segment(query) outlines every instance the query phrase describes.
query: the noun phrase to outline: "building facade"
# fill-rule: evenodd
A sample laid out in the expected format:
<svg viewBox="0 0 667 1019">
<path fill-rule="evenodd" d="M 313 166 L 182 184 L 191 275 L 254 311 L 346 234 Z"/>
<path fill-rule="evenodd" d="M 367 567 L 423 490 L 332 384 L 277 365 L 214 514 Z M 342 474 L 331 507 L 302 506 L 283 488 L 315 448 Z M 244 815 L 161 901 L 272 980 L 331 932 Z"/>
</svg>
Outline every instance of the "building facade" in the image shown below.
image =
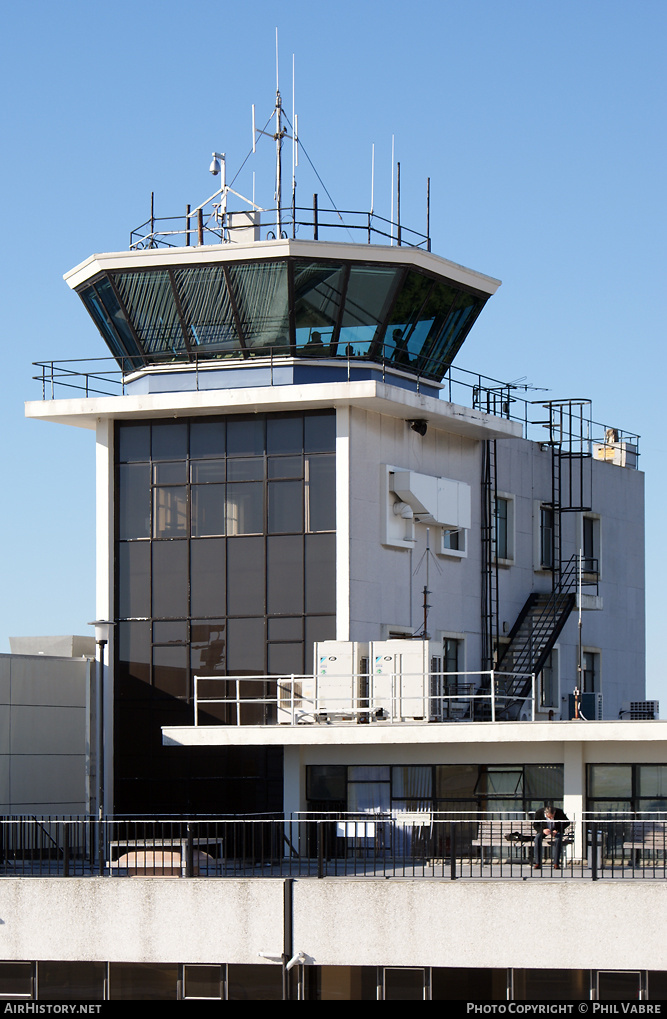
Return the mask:
<svg viewBox="0 0 667 1019">
<path fill-rule="evenodd" d="M 416 247 L 260 238 L 257 220 L 239 236 L 230 222 L 219 243 L 163 247 L 157 234 L 134 251 L 93 256 L 68 275 L 118 364 L 121 390 L 115 395 L 101 376 L 84 376 L 85 396 L 28 403 L 28 416 L 94 430 L 97 444 L 97 614 L 109 642 L 103 682 L 105 807 L 108 816 L 259 817 L 287 826 L 269 838 L 275 876 L 212 874 L 176 882 L 85 877 L 41 890 L 86 923 L 57 949 L 51 930 L 21 941 L 12 930 L 0 930 L 0 953 L 30 995 L 88 986 L 105 996 L 347 998 L 600 996 L 662 993 L 665 974 L 655 931 L 637 926 L 665 882 L 457 881 L 463 858 L 477 858 L 482 820 L 525 817 L 548 800 L 562 806 L 574 825 L 569 858 L 595 874 L 586 817 L 641 816 L 664 809 L 667 768 L 662 723 L 644 720 L 644 611 L 643 475 L 637 469 L 638 437 L 595 423 L 587 400 L 528 402 L 511 386 L 452 368 L 452 360 L 498 282 Z M 428 874 L 340 875 L 324 880 L 280 870 L 296 856 L 317 860 L 377 858 L 380 817 L 389 819 L 394 844 L 411 861 L 428 828 Z M 558 926 L 520 939 L 506 934 L 545 908 Z M 620 938 L 598 933 L 600 908 L 630 918 Z M 7 910 L 37 916 L 38 901 L 7 885 Z M 132 945 L 125 936 L 140 886 L 144 897 Z M 315 824 L 297 853 L 289 824 Z M 184 897 L 180 923 L 155 921 Z M 227 835 L 208 839 L 207 854 L 227 853 Z M 322 817 L 334 833 L 335 849 L 320 847 Z M 576 909 L 581 937 L 567 937 Z"/>
</svg>

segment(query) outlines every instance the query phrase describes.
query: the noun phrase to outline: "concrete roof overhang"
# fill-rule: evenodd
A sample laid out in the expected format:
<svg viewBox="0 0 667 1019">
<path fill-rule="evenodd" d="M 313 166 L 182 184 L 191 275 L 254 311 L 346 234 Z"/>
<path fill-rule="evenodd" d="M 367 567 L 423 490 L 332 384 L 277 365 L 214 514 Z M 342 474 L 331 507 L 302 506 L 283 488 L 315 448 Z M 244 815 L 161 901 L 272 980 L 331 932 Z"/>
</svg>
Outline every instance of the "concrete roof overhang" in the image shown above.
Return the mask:
<svg viewBox="0 0 667 1019">
<path fill-rule="evenodd" d="M 374 746 L 475 745 L 514 744 L 518 746 L 544 743 L 633 744 L 667 743 L 667 721 L 580 721 L 496 722 L 439 724 L 409 723 L 375 723 L 369 726 L 334 724 L 251 726 L 162 726 L 163 744 L 173 746 Z"/>
<path fill-rule="evenodd" d="M 247 245 L 231 244 L 205 245 L 193 247 L 172 247 L 94 254 L 65 274 L 64 279 L 71 288 L 75 290 L 98 275 L 114 270 L 159 269 L 177 265 L 183 267 L 225 262 L 259 261 L 290 257 L 310 259 L 336 259 L 367 263 L 378 263 L 411 266 L 489 296 L 493 295 L 501 284 L 499 280 L 453 262 L 420 248 L 290 239 L 260 241 Z"/>
<path fill-rule="evenodd" d="M 274 412 L 304 409 L 355 407 L 398 418 L 426 420 L 429 426 L 451 433 L 478 439 L 521 438 L 522 429 L 519 423 L 373 380 L 283 386 L 267 386 L 248 389 L 227 389 L 58 400 L 32 401 L 25 403 L 25 413 L 28 418 L 45 420 L 90 429 L 103 419 L 122 420 L 186 417 L 222 414 Z"/>
</svg>

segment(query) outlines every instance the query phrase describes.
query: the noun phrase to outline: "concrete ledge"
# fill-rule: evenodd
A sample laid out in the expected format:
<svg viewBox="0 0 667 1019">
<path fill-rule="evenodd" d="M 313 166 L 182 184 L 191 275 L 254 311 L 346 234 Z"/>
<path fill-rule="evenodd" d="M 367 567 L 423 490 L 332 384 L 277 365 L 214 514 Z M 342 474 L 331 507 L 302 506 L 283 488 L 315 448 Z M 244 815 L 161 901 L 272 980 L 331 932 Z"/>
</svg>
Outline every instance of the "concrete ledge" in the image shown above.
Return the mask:
<svg viewBox="0 0 667 1019">
<path fill-rule="evenodd" d="M 471 880 L 344 878 L 306 878 L 293 881 L 293 948 L 306 954 L 309 964 L 473 967 L 663 969 L 667 919 L 667 882 L 649 879 L 588 881 L 583 879 Z M 91 960 L 136 962 L 263 963 L 259 954 L 283 951 L 283 879 L 245 879 L 93 878 L 85 879 L 0 879 L 0 957 L 6 960 Z"/>
<path fill-rule="evenodd" d="M 422 723 L 325 724 L 253 726 L 162 726 L 163 744 L 174 746 L 329 746 L 483 744 L 513 743 L 517 745 L 517 755 L 524 744 L 557 743 L 650 743 L 667 741 L 667 721 L 565 721 Z"/>
</svg>

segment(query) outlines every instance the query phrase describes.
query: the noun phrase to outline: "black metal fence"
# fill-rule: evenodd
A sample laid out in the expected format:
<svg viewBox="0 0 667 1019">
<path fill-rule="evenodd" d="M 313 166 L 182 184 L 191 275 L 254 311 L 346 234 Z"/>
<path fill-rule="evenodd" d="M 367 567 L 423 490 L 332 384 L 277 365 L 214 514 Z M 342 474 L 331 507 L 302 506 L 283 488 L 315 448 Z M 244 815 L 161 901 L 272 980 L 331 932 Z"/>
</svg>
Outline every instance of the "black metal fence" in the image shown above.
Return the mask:
<svg viewBox="0 0 667 1019">
<path fill-rule="evenodd" d="M 577 878 L 593 880 L 620 878 L 667 878 L 667 822 L 660 815 L 644 820 L 623 816 L 612 820 L 593 817 L 564 825 L 556 848 L 546 837 L 541 847 L 536 847 L 534 824 L 520 817 L 497 819 L 497 815 L 438 813 L 426 809 L 388 814 L 301 814 L 295 817 L 170 818 L 95 819 L 87 817 L 13 817 L 0 820 L 0 876 L 213 877 L 332 877 L 337 876 L 461 878 Z"/>
<path fill-rule="evenodd" d="M 289 206 L 251 211 L 244 209 L 221 212 L 219 203 L 212 201 L 181 216 L 157 217 L 153 215 L 130 233 L 130 250 L 239 242 L 264 239 L 272 240 L 294 238 L 416 247 L 431 251 L 431 239 L 428 234 L 408 228 L 398 220 L 394 222 L 371 211 L 341 210 L 319 206 L 318 195 L 313 195 L 313 206 Z"/>
</svg>

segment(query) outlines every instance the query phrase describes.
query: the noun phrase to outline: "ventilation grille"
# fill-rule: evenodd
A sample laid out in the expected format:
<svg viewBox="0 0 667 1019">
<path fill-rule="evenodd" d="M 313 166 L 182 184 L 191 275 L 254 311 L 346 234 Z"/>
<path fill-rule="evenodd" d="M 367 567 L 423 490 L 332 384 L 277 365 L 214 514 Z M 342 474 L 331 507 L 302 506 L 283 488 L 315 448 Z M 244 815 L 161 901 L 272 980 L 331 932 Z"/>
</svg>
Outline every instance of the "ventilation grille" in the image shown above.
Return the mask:
<svg viewBox="0 0 667 1019">
<path fill-rule="evenodd" d="M 659 719 L 659 701 L 630 701 L 630 720 L 655 720 Z"/>
</svg>

